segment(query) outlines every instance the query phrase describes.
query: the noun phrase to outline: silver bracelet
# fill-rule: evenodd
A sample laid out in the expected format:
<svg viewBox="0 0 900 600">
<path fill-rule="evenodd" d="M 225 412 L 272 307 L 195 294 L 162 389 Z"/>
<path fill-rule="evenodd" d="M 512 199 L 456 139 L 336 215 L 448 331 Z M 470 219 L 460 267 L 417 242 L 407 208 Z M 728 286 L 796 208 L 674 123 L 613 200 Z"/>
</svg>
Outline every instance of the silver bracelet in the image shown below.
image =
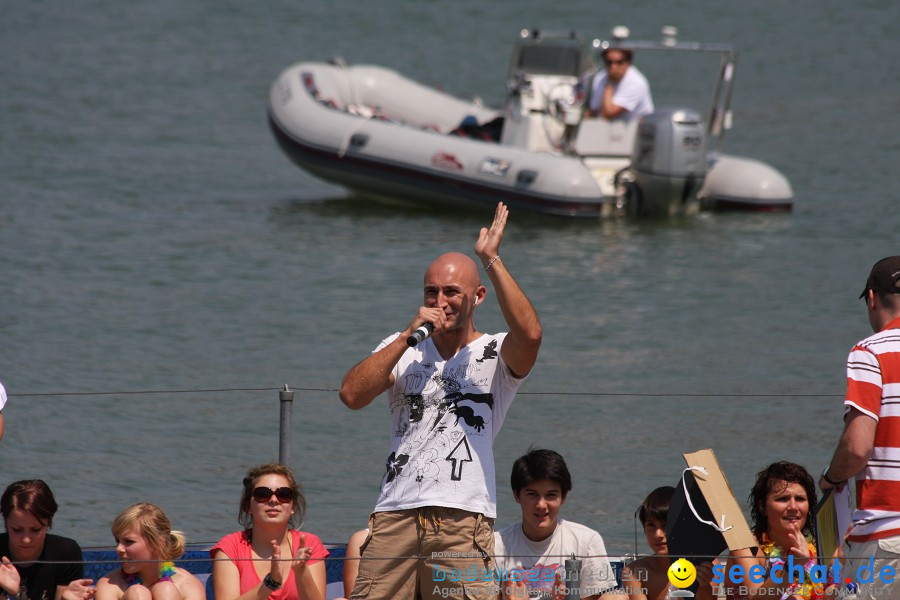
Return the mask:
<svg viewBox="0 0 900 600">
<path fill-rule="evenodd" d="M 496 261 L 500 258 L 499 254 L 492 259 L 490 261 L 486 267 L 484 267 L 484 271 L 488 271 L 494 263 Z"/>
</svg>

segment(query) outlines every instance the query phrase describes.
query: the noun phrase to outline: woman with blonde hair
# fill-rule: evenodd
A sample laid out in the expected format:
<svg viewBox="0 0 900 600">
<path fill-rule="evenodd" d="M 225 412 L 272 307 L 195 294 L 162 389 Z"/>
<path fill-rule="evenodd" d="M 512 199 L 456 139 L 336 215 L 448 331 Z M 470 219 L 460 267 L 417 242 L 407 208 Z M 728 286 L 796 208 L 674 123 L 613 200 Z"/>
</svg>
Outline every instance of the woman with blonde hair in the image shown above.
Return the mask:
<svg viewBox="0 0 900 600">
<path fill-rule="evenodd" d="M 306 507 L 305 499 L 289 467 L 279 464 L 266 464 L 250 469 L 244 478 L 238 520 L 244 529 L 224 536 L 211 550 L 210 554 L 214 561 L 212 575 L 216 600 L 325 600 L 326 572 L 324 560 L 328 553 L 317 536 L 299 530 Z"/>
<path fill-rule="evenodd" d="M 122 567 L 109 573 L 98 581 L 94 600 L 205 600 L 205 589 L 203 584 L 189 572 L 174 565 L 172 561 L 183 555 L 185 548 L 185 537 L 181 532 L 172 530 L 170 521 L 160 507 L 149 503 L 138 503 L 126 509 L 116 517 L 111 527 L 116 543 L 116 551 L 122 562 Z"/>
</svg>

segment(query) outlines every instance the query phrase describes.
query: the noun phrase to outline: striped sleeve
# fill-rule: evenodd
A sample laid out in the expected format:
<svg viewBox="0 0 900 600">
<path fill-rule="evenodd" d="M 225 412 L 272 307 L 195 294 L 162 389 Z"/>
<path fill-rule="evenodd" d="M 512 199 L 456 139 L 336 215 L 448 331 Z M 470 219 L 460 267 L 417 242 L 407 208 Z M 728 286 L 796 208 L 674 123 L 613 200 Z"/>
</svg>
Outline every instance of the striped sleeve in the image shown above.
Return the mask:
<svg viewBox="0 0 900 600">
<path fill-rule="evenodd" d="M 845 402 L 846 411 L 855 408 L 877 420 L 872 450 L 864 470 L 856 476 L 857 492 L 857 508 L 853 517 L 855 527 L 849 539 L 853 541 L 863 541 L 895 536 L 900 530 L 900 317 L 889 323 L 883 330 L 858 343 L 850 352 L 847 368 L 848 390 Z"/>
<path fill-rule="evenodd" d="M 847 394 L 845 400 L 845 413 L 853 407 L 878 421 L 880 412 L 882 395 L 882 374 L 880 364 L 877 356 L 867 349 L 861 346 L 855 346 L 850 352 L 847 362 Z"/>
</svg>

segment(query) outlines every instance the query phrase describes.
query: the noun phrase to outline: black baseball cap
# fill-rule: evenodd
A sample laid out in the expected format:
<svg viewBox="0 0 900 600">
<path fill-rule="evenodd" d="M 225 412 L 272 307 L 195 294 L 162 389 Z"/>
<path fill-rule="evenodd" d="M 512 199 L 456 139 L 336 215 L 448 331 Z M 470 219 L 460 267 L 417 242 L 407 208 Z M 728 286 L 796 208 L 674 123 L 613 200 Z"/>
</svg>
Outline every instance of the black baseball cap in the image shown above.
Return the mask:
<svg viewBox="0 0 900 600">
<path fill-rule="evenodd" d="M 871 288 L 874 292 L 891 293 L 900 293 L 900 256 L 892 256 L 881 259 L 873 266 L 864 289 L 858 298 L 863 298 Z"/>
</svg>

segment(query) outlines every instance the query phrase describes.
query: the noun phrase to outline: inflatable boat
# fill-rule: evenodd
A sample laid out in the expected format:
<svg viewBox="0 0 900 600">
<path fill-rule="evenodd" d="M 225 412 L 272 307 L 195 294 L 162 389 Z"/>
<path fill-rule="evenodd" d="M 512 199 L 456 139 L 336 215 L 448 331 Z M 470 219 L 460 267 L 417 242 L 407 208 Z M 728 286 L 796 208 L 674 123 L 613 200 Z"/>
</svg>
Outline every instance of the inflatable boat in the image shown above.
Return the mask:
<svg viewBox="0 0 900 600">
<path fill-rule="evenodd" d="M 269 126 L 282 150 L 294 163 L 315 176 L 344 187 L 357 194 L 386 202 L 469 206 L 494 206 L 500 200 L 515 208 L 570 217 L 598 217 L 622 215 L 670 215 L 710 210 L 790 211 L 794 194 L 785 176 L 761 161 L 720 153 L 721 139 L 731 123 L 730 105 L 737 51 L 728 45 L 676 41 L 673 29 L 664 27 L 664 38 L 659 42 L 629 40 L 626 28 L 616 28 L 612 39 L 584 41 L 573 32 L 555 33 L 523 30 L 515 43 L 507 80 L 507 95 L 503 110 L 486 107 L 479 100 L 467 101 L 416 82 L 390 69 L 371 65 L 350 66 L 342 60 L 298 63 L 283 71 L 271 87 L 268 105 Z M 600 52 L 611 46 L 652 51 L 716 53 L 721 57 L 711 105 L 705 114 L 692 107 L 662 108 L 631 122 L 586 117 L 584 108 Z"/>
</svg>

